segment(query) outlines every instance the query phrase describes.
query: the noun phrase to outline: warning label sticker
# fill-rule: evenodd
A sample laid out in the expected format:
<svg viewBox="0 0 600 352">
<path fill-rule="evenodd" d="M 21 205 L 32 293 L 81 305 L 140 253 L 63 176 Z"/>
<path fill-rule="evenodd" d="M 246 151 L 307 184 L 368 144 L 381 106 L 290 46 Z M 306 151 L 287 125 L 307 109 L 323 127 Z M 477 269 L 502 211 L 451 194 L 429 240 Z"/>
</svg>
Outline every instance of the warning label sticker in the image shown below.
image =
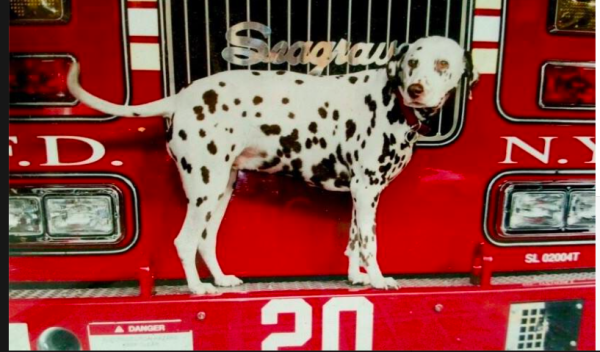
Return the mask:
<svg viewBox="0 0 600 352">
<path fill-rule="evenodd" d="M 169 320 L 165 321 L 148 321 L 126 322 L 112 322 L 92 323 L 88 325 L 88 335 L 91 350 L 163 350 L 167 349 L 172 350 L 193 350 L 193 337 L 192 330 L 183 328 L 180 320 Z"/>
</svg>

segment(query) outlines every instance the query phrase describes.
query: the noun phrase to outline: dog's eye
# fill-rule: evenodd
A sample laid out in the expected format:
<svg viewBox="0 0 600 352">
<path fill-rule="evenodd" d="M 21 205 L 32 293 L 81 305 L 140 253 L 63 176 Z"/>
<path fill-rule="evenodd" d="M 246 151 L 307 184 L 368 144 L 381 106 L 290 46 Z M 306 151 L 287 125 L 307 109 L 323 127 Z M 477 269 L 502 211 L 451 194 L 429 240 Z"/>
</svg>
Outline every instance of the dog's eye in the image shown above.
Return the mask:
<svg viewBox="0 0 600 352">
<path fill-rule="evenodd" d="M 444 60 L 438 60 L 440 61 L 436 61 L 436 70 L 439 71 L 444 71 L 448 69 L 449 65 L 448 61 Z"/>
<path fill-rule="evenodd" d="M 409 61 L 408 59 L 408 65 L 409 67 L 414 69 L 415 68 L 418 66 L 418 60 L 414 59 L 410 59 Z"/>
</svg>

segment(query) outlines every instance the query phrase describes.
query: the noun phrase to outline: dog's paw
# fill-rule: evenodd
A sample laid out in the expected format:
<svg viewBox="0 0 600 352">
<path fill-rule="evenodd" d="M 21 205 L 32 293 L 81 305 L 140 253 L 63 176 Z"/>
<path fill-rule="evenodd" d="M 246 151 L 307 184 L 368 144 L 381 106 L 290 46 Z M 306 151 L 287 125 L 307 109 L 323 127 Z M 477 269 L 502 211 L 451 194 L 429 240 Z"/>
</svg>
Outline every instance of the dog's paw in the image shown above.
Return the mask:
<svg viewBox="0 0 600 352">
<path fill-rule="evenodd" d="M 197 284 L 188 286 L 193 295 L 197 295 L 212 294 L 216 294 L 217 290 L 212 284 L 208 283 L 199 283 Z"/>
<path fill-rule="evenodd" d="M 360 273 L 353 274 L 349 274 L 348 279 L 353 285 L 369 285 L 370 283 L 370 279 L 367 273 Z"/>
<path fill-rule="evenodd" d="M 230 287 L 237 286 L 243 284 L 243 281 L 233 275 L 224 275 L 224 276 L 217 278 L 215 278 L 215 283 L 217 286 L 226 287 Z"/>
<path fill-rule="evenodd" d="M 381 277 L 375 279 L 371 279 L 371 285 L 373 288 L 389 290 L 387 289 L 398 289 L 400 288 L 398 282 L 394 278 L 381 276 Z"/>
</svg>

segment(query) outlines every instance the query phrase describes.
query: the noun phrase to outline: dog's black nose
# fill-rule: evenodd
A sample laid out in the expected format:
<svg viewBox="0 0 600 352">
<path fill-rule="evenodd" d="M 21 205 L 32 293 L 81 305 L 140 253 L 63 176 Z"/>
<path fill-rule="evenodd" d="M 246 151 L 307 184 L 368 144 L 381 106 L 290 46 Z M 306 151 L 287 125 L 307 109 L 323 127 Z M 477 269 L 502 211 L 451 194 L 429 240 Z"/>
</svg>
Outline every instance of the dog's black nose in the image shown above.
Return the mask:
<svg viewBox="0 0 600 352">
<path fill-rule="evenodd" d="M 422 85 L 417 83 L 418 84 L 412 84 L 408 87 L 407 91 L 410 97 L 414 99 L 414 98 L 418 98 L 423 92 L 423 87 Z"/>
</svg>

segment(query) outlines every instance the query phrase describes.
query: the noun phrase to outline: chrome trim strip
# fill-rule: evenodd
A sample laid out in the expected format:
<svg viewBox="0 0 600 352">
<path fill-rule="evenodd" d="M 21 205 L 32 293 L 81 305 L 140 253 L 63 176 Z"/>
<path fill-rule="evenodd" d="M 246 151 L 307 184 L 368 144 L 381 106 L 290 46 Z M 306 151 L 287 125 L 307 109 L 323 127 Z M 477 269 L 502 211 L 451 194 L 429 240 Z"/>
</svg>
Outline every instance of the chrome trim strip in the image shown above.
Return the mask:
<svg viewBox="0 0 600 352">
<path fill-rule="evenodd" d="M 113 250 L 102 250 L 68 251 L 23 251 L 12 253 L 9 252 L 9 256 L 43 256 L 66 255 L 87 255 L 110 254 L 124 253 L 134 247 L 137 243 L 139 239 L 141 231 L 139 209 L 139 203 L 137 190 L 132 181 L 124 176 L 114 173 L 75 173 L 21 173 L 9 174 L 9 179 L 46 178 L 85 178 L 94 177 L 115 178 L 125 183 L 131 191 L 132 195 L 134 225 L 133 237 L 130 242 L 126 247 Z"/>
<path fill-rule="evenodd" d="M 584 169 L 572 169 L 566 170 L 552 169 L 548 170 L 532 169 L 524 169 L 522 170 L 514 170 L 504 171 L 498 174 L 489 182 L 485 193 L 483 215 L 483 232 L 486 239 L 491 243 L 500 247 L 512 247 L 535 246 L 547 246 L 570 245 L 577 245 L 594 244 L 595 240 L 568 241 L 534 242 L 527 242 L 513 243 L 499 242 L 495 240 L 488 230 L 488 226 L 490 207 L 490 197 L 492 190 L 492 186 L 501 178 L 508 175 L 579 175 L 583 174 L 588 175 L 594 175 L 596 170 Z"/>
</svg>

